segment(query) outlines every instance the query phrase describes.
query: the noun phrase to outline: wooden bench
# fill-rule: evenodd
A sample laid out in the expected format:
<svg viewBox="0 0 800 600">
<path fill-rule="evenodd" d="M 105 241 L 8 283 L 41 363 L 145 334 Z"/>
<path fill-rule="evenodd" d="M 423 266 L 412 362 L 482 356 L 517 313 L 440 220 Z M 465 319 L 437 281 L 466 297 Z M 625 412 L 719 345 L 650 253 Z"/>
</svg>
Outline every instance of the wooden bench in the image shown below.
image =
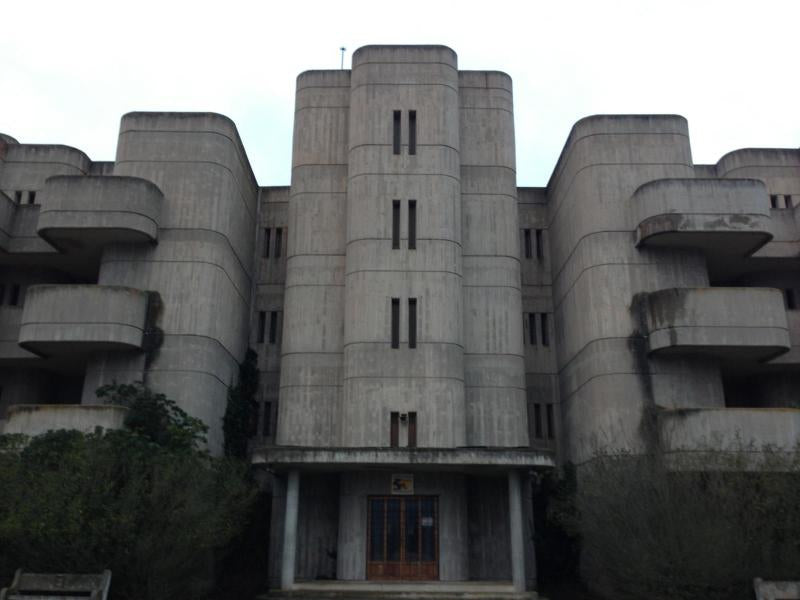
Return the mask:
<svg viewBox="0 0 800 600">
<path fill-rule="evenodd" d="M 754 589 L 757 600 L 800 600 L 800 581 L 765 581 L 757 577 L 754 581 Z"/>
<path fill-rule="evenodd" d="M 99 574 L 68 574 L 28 573 L 19 568 L 16 572 L 11 586 L 0 591 L 0 600 L 106 600 L 110 585 L 112 571 L 106 570 Z"/>
</svg>

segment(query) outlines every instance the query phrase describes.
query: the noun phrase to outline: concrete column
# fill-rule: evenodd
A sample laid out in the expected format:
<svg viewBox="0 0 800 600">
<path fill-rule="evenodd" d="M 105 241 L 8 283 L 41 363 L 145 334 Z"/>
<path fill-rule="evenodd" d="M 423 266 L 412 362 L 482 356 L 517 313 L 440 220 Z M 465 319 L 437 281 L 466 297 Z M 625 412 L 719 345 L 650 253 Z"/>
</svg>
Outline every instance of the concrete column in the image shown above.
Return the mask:
<svg viewBox="0 0 800 600">
<path fill-rule="evenodd" d="M 294 585 L 297 532 L 299 489 L 299 474 L 298 470 L 291 470 L 289 474 L 286 495 L 286 503 L 283 544 L 281 575 L 281 590 L 290 590 Z"/>
<path fill-rule="evenodd" d="M 509 506 L 512 579 L 515 592 L 525 592 L 525 558 L 523 538 L 523 527 L 520 476 L 517 471 L 511 470 L 508 474 Z"/>
</svg>

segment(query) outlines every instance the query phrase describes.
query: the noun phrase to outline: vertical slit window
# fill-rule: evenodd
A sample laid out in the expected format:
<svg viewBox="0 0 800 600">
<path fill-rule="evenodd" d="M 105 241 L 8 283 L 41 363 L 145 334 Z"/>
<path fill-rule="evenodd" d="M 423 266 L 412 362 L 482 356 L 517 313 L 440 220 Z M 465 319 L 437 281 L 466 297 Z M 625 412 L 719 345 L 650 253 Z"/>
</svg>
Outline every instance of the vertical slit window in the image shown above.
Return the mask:
<svg viewBox="0 0 800 600">
<path fill-rule="evenodd" d="M 540 320 L 541 340 L 543 346 L 549 346 L 549 340 L 548 317 L 548 313 L 540 313 Z"/>
<path fill-rule="evenodd" d="M 278 319 L 278 311 L 271 311 L 270 314 L 269 335 L 268 339 L 270 344 L 275 344 L 277 339 Z"/>
<path fill-rule="evenodd" d="M 391 348 L 399 348 L 399 331 L 400 302 L 399 298 L 391 298 Z"/>
<path fill-rule="evenodd" d="M 536 254 L 536 258 L 541 261 L 543 258 L 544 253 L 543 244 L 543 235 L 541 229 L 536 229 L 535 232 Z"/>
<path fill-rule="evenodd" d="M 269 258 L 270 254 L 271 230 L 270 228 L 264 228 L 263 249 L 263 258 Z"/>
<path fill-rule="evenodd" d="M 408 412 L 408 423 L 407 446 L 412 448 L 417 446 L 417 418 L 416 420 L 417 412 Z"/>
<path fill-rule="evenodd" d="M 537 338 L 536 313 L 528 313 L 528 327 L 529 343 L 533 346 L 537 345 Z"/>
<path fill-rule="evenodd" d="M 408 336 L 409 348 L 416 348 L 417 342 L 417 298 L 408 299 L 409 314 L 408 323 Z"/>
<path fill-rule="evenodd" d="M 554 412 L 553 403 L 546 404 L 547 435 L 548 440 L 553 440 L 555 437 Z"/>
<path fill-rule="evenodd" d="M 532 258 L 532 244 L 531 229 L 523 229 L 524 241 L 524 255 L 526 259 Z"/>
<path fill-rule="evenodd" d="M 417 227 L 417 204 L 416 200 L 409 200 L 408 205 L 408 249 L 416 249 L 416 243 L 417 235 L 416 231 Z"/>
<path fill-rule="evenodd" d="M 4 304 L 5 298 L 5 284 L 0 284 L 0 305 Z"/>
<path fill-rule="evenodd" d="M 772 208 L 777 208 L 778 206 L 778 196 L 773 194 L 774 195 L 770 195 L 770 203 Z"/>
<path fill-rule="evenodd" d="M 392 200 L 392 249 L 400 249 L 400 215 L 401 205 L 400 200 Z"/>
<path fill-rule="evenodd" d="M 395 110 L 393 113 L 393 154 L 398 155 L 400 154 L 401 138 L 401 111 Z"/>
<path fill-rule="evenodd" d="M 796 305 L 795 294 L 793 289 L 784 289 L 786 310 L 796 310 Z"/>
<path fill-rule="evenodd" d="M 257 342 L 258 343 L 263 343 L 265 339 L 266 313 L 263 311 L 259 311 L 258 316 Z"/>
<path fill-rule="evenodd" d="M 784 198 L 785 203 L 785 207 L 789 209 L 793 208 L 792 196 L 790 195 L 785 195 Z"/>
<path fill-rule="evenodd" d="M 542 439 L 542 424 L 541 405 L 537 403 L 538 404 L 534 404 L 534 435 L 536 439 Z"/>
<path fill-rule="evenodd" d="M 20 284 L 13 284 L 10 293 L 9 304 L 13 306 L 18 306 L 20 298 Z"/>
<path fill-rule="evenodd" d="M 275 258 L 280 258 L 282 254 L 283 229 L 284 228 L 276 228 L 275 233 L 275 249 L 274 254 Z"/>
<path fill-rule="evenodd" d="M 408 126 L 409 130 L 408 135 L 408 146 L 410 155 L 416 155 L 416 150 L 417 130 L 416 111 L 411 109 L 408 114 Z"/>
<path fill-rule="evenodd" d="M 22 191 L 15 191 L 14 198 L 15 196 L 15 201 L 17 204 L 21 204 L 22 200 Z"/>
<path fill-rule="evenodd" d="M 272 433 L 272 402 L 264 402 L 263 407 L 262 437 L 271 437 Z"/>
<path fill-rule="evenodd" d="M 29 191 L 28 196 L 28 204 L 33 204 L 35 203 L 36 193 L 35 191 Z"/>
<path fill-rule="evenodd" d="M 399 412 L 390 412 L 390 447 L 399 447 Z"/>
</svg>

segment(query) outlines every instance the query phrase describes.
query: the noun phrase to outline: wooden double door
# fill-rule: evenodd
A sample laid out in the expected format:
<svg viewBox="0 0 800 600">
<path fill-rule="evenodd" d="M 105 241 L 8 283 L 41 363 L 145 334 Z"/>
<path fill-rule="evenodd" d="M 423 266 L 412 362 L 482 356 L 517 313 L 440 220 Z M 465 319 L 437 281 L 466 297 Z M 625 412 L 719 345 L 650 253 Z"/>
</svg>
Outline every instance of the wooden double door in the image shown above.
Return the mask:
<svg viewBox="0 0 800 600">
<path fill-rule="evenodd" d="M 438 536 L 438 498 L 433 496 L 369 496 L 368 501 L 368 519 L 367 578 L 375 580 L 438 580 L 438 569 L 439 543 Z"/>
</svg>

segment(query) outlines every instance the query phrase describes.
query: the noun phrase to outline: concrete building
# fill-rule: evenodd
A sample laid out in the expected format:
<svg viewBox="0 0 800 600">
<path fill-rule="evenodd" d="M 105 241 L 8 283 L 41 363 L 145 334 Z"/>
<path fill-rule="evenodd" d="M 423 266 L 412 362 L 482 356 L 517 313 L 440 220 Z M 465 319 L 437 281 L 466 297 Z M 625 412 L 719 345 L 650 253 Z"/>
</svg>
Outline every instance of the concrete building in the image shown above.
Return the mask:
<svg viewBox="0 0 800 600">
<path fill-rule="evenodd" d="M 579 464 L 609 448 L 677 452 L 751 444 L 790 448 L 800 440 L 800 271 L 800 150 L 748 149 L 728 153 L 715 165 L 693 164 L 686 120 L 677 116 L 594 116 L 576 122 L 546 188 L 517 188 L 511 78 L 500 72 L 459 71 L 455 52 L 442 46 L 368 46 L 355 51 L 351 70 L 302 72 L 297 81 L 291 186 L 258 187 L 233 122 L 217 114 L 131 113 L 122 118 L 115 162 L 94 162 L 75 148 L 23 144 L 0 136 L 0 426 L 7 432 L 39 432 L 55 427 L 120 426 L 125 410 L 97 404 L 93 390 L 107 382 L 140 380 L 172 397 L 211 426 L 209 446 L 219 452 L 226 392 L 248 345 L 259 352 L 260 413 L 252 460 L 272 473 L 271 586 L 288 589 L 369 589 L 367 581 L 438 581 L 439 589 L 521 597 L 536 589 L 530 484 L 537 472 L 570 460 Z"/>
</svg>

